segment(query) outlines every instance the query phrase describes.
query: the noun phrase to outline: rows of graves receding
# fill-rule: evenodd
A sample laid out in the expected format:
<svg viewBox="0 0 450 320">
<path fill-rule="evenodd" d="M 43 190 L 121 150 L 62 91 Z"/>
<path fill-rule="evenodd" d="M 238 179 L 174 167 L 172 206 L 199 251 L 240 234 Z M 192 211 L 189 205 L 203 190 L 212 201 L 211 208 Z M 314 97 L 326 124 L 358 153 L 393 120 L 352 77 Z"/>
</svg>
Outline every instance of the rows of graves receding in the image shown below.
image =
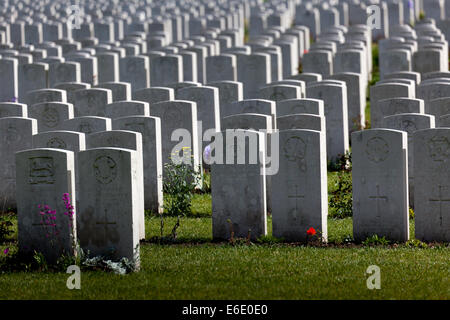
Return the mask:
<svg viewBox="0 0 450 320">
<path fill-rule="evenodd" d="M 179 145 L 179 131 L 188 135 L 187 144 L 195 168 L 211 169 L 213 238 L 220 239 L 230 238 L 230 224 L 235 237 L 258 237 L 267 234 L 267 211 L 273 216 L 273 235 L 291 241 L 305 241 L 307 228 L 314 227 L 327 241 L 327 162 L 335 160 L 353 148 L 353 223 L 355 240 L 362 240 L 374 234 L 396 241 L 409 240 L 408 207 L 415 207 L 415 238 L 427 241 L 450 241 L 450 73 L 448 69 L 450 26 L 450 0 L 342 0 L 338 1 L 298 0 L 192 0 L 128 1 L 0 0 L 0 203 L 3 208 L 18 208 L 20 250 L 39 250 L 51 259 L 72 250 L 73 239 L 79 239 L 81 247 L 96 255 L 102 255 L 113 246 L 117 257 L 133 258 L 139 251 L 139 241 L 145 237 L 144 210 L 163 212 L 163 168 Z M 50 250 L 38 208 L 39 203 L 56 210 L 56 224 L 63 245 L 57 251 Z M 206 162 L 203 155 L 212 138 L 217 144 L 214 150 L 228 160 L 244 159 L 244 165 L 233 161 Z M 378 40 L 380 81 L 368 88 L 374 70 L 371 44 Z M 68 225 L 61 196 L 68 193 L 76 214 Z M 371 130 L 365 130 L 367 91 L 370 95 Z M 378 12 L 379 28 L 367 24 L 371 11 Z M 418 20 L 422 11 L 427 18 Z"/>
</svg>

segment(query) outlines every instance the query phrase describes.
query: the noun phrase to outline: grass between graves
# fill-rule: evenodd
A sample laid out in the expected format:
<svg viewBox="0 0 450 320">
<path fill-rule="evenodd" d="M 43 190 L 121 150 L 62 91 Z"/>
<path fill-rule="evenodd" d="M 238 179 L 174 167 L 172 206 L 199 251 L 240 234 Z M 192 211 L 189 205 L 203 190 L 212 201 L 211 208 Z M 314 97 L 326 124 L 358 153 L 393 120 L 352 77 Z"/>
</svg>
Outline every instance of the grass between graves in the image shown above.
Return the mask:
<svg viewBox="0 0 450 320">
<path fill-rule="evenodd" d="M 352 218 L 328 219 L 329 248 L 280 243 L 268 236 L 258 243 L 235 245 L 212 242 L 211 210 L 210 195 L 196 195 L 193 202 L 193 211 L 198 216 L 182 218 L 178 231 L 178 239 L 172 243 L 160 244 L 157 239 L 160 234 L 160 218 L 155 216 L 146 216 L 146 241 L 141 243 L 141 272 L 121 276 L 111 273 L 88 271 L 83 272 L 81 278 L 81 290 L 68 290 L 65 285 L 69 274 L 44 272 L 17 272 L 0 274 L 0 299 L 450 299 L 450 246 L 431 246 L 425 249 L 413 248 L 403 245 L 378 246 L 374 247 L 345 243 L 352 237 Z M 369 290 L 366 285 L 367 277 L 366 270 L 371 264 L 381 267 L 381 290 Z M 0 261 L 5 258 L 3 251 L 6 247 L 16 251 L 17 230 L 15 217 L 12 217 L 15 226 L 9 242 L 0 245 Z M 168 236 L 176 221 L 176 217 L 164 217 L 164 235 Z M 271 235 L 271 221 L 269 217 L 268 230 Z M 413 220 L 410 234 L 414 235 Z"/>
<path fill-rule="evenodd" d="M 373 44 L 372 47 L 372 79 L 371 79 L 367 88 L 367 92 L 366 96 L 367 98 L 365 111 L 366 129 L 370 129 L 371 127 L 370 106 L 370 87 L 374 85 L 379 81 L 380 81 L 379 60 L 379 51 L 378 44 Z"/>
<path fill-rule="evenodd" d="M 443 247 L 423 249 L 400 247 L 371 247 L 325 248 L 298 246 L 277 243 L 232 246 L 225 243 L 211 243 L 211 220 L 207 217 L 197 218 L 182 218 L 179 230 L 179 244 L 161 245 L 154 243 L 143 243 L 141 247 L 142 270 L 138 273 L 122 276 L 101 272 L 83 272 L 81 280 L 81 291 L 66 290 L 67 273 L 12 273 L 0 275 L 0 299 L 450 299 L 449 269 L 450 249 Z M 330 240 L 343 239 L 351 232 L 351 218 L 337 220 L 329 219 Z M 381 269 L 381 290 L 368 290 L 366 286 L 366 268 L 371 265 L 378 265 Z M 159 218 L 147 218 L 147 239 L 159 235 Z M 171 226 L 175 223 L 175 217 L 165 218 L 166 225 Z"/>
</svg>

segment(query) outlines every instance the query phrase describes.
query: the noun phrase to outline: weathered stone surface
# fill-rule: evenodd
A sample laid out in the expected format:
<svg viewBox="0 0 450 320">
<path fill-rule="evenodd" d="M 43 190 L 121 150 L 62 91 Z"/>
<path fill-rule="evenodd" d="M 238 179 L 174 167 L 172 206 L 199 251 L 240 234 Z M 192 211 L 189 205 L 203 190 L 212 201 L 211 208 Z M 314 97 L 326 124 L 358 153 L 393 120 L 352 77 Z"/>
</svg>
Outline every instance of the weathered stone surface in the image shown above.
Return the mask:
<svg viewBox="0 0 450 320">
<path fill-rule="evenodd" d="M 72 119 L 74 116 L 74 110 L 73 105 L 69 103 L 55 102 L 45 102 L 33 105 L 28 108 L 30 117 L 36 119 L 38 123 L 38 132 L 52 131 L 61 129 L 65 120 Z"/>
<path fill-rule="evenodd" d="M 113 120 L 113 130 L 128 130 L 141 133 L 142 137 L 144 172 L 144 194 L 145 208 L 150 209 L 154 212 L 161 212 L 163 204 L 163 192 L 162 183 L 163 169 L 162 152 L 161 119 L 157 117 L 143 116 L 130 116 Z"/>
<path fill-rule="evenodd" d="M 407 168 L 408 164 L 407 155 L 407 132 L 385 129 L 373 129 L 364 131 L 360 131 L 352 133 L 352 159 L 353 167 L 352 171 L 353 191 L 353 234 L 356 241 L 362 241 L 369 237 L 376 235 L 390 240 L 403 242 L 409 240 L 409 213 Z"/>
<path fill-rule="evenodd" d="M 137 152 L 129 149 L 111 148 L 98 148 L 84 151 L 78 154 L 78 162 L 85 164 L 79 168 L 80 185 L 85 186 L 79 191 L 77 222 L 80 245 L 83 250 L 93 256 L 112 254 L 113 260 L 119 260 L 124 257 L 133 260 L 139 257 L 139 228 L 138 213 L 139 205 L 137 171 Z M 139 267 L 139 258 L 136 262 Z"/>
<path fill-rule="evenodd" d="M 75 168 L 73 152 L 53 149 L 35 149 L 17 152 L 15 162 L 17 170 L 17 199 L 18 221 L 18 233 L 19 251 L 26 253 L 41 252 L 48 261 L 55 263 L 63 254 L 72 256 L 76 254 L 77 227 L 76 221 Z M 67 210 L 63 198 L 64 193 L 69 195 L 71 203 L 74 207 L 72 217 L 66 214 Z M 54 215 L 48 211 L 54 211 Z"/>
<path fill-rule="evenodd" d="M 315 99 L 287 99 L 289 100 L 278 101 L 276 107 L 277 117 L 288 115 L 304 113 L 308 114 L 312 114 L 324 116 L 324 105 L 323 100 Z"/>
<path fill-rule="evenodd" d="M 402 114 L 398 114 L 385 117 L 383 121 L 383 127 L 385 128 L 404 131 L 408 133 L 408 165 L 409 197 L 409 201 L 410 207 L 414 208 L 415 204 L 414 197 L 414 150 L 414 133 L 419 130 L 434 128 L 435 126 L 435 117 L 431 115 L 420 114 L 414 113 L 406 113 Z"/>
<path fill-rule="evenodd" d="M 307 230 L 312 227 L 321 234 L 322 240 L 327 241 L 327 221 L 328 209 L 326 140 L 323 132 L 308 130 L 280 130 L 279 135 L 280 164 L 278 173 L 272 177 L 272 186 L 271 190 L 273 226 L 273 235 L 289 241 L 307 241 Z"/>
<path fill-rule="evenodd" d="M 6 208 L 16 208 L 16 176 L 15 153 L 19 151 L 27 150 L 32 148 L 32 135 L 37 134 L 37 121 L 33 119 L 14 117 L 10 117 L 6 118 L 0 118 L 0 182 L 0 200 Z"/>
<path fill-rule="evenodd" d="M 137 170 L 136 168 L 137 176 L 137 184 L 138 200 L 135 206 L 139 206 L 138 213 L 140 239 L 145 239 L 145 222 L 144 199 L 144 181 L 143 156 L 142 133 L 123 130 L 112 130 L 110 131 L 97 132 L 87 136 L 86 143 L 86 148 L 91 149 L 107 147 L 120 148 L 133 150 L 137 152 Z"/>
<path fill-rule="evenodd" d="M 105 116 L 109 118 L 114 119 L 130 116 L 150 116 L 150 111 L 149 104 L 145 102 L 128 100 L 130 101 L 121 101 L 106 105 L 105 110 Z"/>
<path fill-rule="evenodd" d="M 326 124 L 325 117 L 320 115 L 308 114 L 302 113 L 304 114 L 294 114 L 282 116 L 277 118 L 277 129 L 281 131 L 284 130 L 296 129 L 311 130 L 320 131 L 324 133 L 324 137 L 326 138 Z"/>
<path fill-rule="evenodd" d="M 218 133 L 223 139 L 223 145 L 218 145 L 218 150 L 222 150 L 222 164 L 216 163 L 211 164 L 212 210 L 213 239 L 230 239 L 232 232 L 235 238 L 249 238 L 254 239 L 267 234 L 265 165 L 257 160 L 265 154 L 263 133 L 247 130 L 228 130 Z M 241 134 L 242 138 L 236 145 L 233 134 Z M 257 157 L 250 157 L 250 153 Z M 245 140 L 245 135 L 250 138 Z M 249 153 L 243 150 L 250 150 Z"/>
<path fill-rule="evenodd" d="M 421 183 L 416 183 L 414 196 L 415 200 L 415 235 L 417 239 L 424 241 L 450 242 L 450 217 L 449 213 L 450 199 L 450 189 L 449 185 L 450 177 L 449 167 L 450 153 L 450 128 L 437 128 L 417 131 L 414 135 L 414 164 L 415 180 Z"/>
<path fill-rule="evenodd" d="M 344 155 L 348 152 L 349 148 L 348 112 L 347 103 L 347 90 L 346 85 L 343 81 L 339 83 L 324 83 L 312 84 L 307 89 L 307 97 L 310 98 L 319 99 L 324 101 L 324 110 L 326 121 L 327 154 L 328 160 L 333 161 L 340 156 Z"/>
</svg>

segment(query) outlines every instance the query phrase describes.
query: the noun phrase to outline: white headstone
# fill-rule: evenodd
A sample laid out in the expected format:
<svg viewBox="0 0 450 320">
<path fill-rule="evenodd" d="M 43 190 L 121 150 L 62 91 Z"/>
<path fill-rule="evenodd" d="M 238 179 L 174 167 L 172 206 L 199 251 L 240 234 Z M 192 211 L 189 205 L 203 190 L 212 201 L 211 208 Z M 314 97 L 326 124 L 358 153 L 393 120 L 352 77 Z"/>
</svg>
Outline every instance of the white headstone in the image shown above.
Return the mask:
<svg viewBox="0 0 450 320">
<path fill-rule="evenodd" d="M 144 185 L 143 152 L 142 137 L 141 133 L 137 132 L 121 130 L 113 130 L 109 131 L 98 132 L 87 136 L 86 143 L 87 150 L 96 148 L 109 147 L 128 149 L 133 150 L 137 152 L 137 169 L 138 201 L 136 201 L 136 205 L 141 207 L 137 211 L 139 214 L 138 220 L 139 220 L 140 239 L 145 239 L 145 223 L 144 200 Z"/>
<path fill-rule="evenodd" d="M 80 245 L 83 250 L 93 256 L 106 255 L 111 255 L 115 261 L 124 258 L 135 261 L 138 268 L 140 251 L 139 242 L 139 197 L 137 152 L 129 149 L 111 148 L 99 148 L 83 151 L 78 154 L 78 162 L 85 164 L 79 168 L 79 179 L 80 185 L 84 186 L 79 192 L 77 222 Z"/>
<path fill-rule="evenodd" d="M 326 140 L 324 133 L 310 130 L 286 130 L 279 132 L 280 165 L 278 173 L 271 178 L 272 188 L 271 196 L 273 224 L 273 235 L 289 241 L 299 241 L 303 242 L 307 240 L 307 230 L 311 227 L 320 232 L 323 241 L 327 241 L 327 223 L 328 207 Z"/>
<path fill-rule="evenodd" d="M 353 192 L 353 234 L 356 241 L 362 241 L 371 236 L 385 237 L 389 240 L 403 242 L 409 240 L 409 213 L 407 169 L 408 165 L 407 152 L 407 133 L 402 131 L 383 129 L 374 129 L 363 131 L 352 132 L 352 170 Z"/>
<path fill-rule="evenodd" d="M 211 163 L 212 205 L 212 226 L 214 239 L 230 239 L 232 235 L 236 238 L 248 238 L 255 239 L 261 236 L 267 235 L 265 164 L 258 159 L 264 159 L 265 150 L 263 133 L 247 130 L 229 130 L 216 133 L 221 136 L 222 144 L 217 146 L 217 152 L 223 154 L 222 163 Z M 236 134 L 241 138 L 235 139 Z"/>
<path fill-rule="evenodd" d="M 449 174 L 450 144 L 450 128 L 440 128 L 438 129 L 430 129 L 417 131 L 414 135 L 414 164 L 415 180 L 421 183 L 416 183 L 414 195 L 415 201 L 415 235 L 417 239 L 430 242 L 450 242 L 450 218 L 449 214 L 450 198 Z"/>
<path fill-rule="evenodd" d="M 18 223 L 18 233 L 19 251 L 26 253 L 32 253 L 36 251 L 42 253 L 47 260 L 54 263 L 63 255 L 76 256 L 76 243 L 77 235 L 76 214 L 75 175 L 74 154 L 70 151 L 51 149 L 35 149 L 16 153 L 15 165 L 17 169 L 17 201 Z M 68 194 L 73 208 L 73 217 L 69 214 L 63 199 L 63 194 Z"/>
<path fill-rule="evenodd" d="M 0 178 L 2 182 L 0 185 L 0 200 L 4 205 L 5 208 L 14 208 L 16 205 L 16 169 L 14 157 L 16 152 L 26 150 L 32 148 L 32 135 L 37 134 L 37 121 L 33 119 L 14 117 L 9 117 L 5 118 L 0 118 Z"/>
<path fill-rule="evenodd" d="M 162 180 L 163 172 L 162 149 L 161 122 L 160 118 L 147 116 L 130 116 L 113 120 L 113 130 L 127 130 L 141 133 L 142 137 L 144 172 L 144 194 L 145 208 L 151 210 L 155 213 L 162 212 L 163 202 L 163 187 Z"/>
</svg>

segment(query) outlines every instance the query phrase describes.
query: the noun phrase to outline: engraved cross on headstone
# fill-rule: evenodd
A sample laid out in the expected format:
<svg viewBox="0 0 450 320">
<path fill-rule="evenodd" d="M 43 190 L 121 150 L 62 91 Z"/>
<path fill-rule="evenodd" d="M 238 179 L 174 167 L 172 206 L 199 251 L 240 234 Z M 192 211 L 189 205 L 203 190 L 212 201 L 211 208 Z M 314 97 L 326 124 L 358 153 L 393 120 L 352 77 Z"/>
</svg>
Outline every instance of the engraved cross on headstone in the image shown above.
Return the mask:
<svg viewBox="0 0 450 320">
<path fill-rule="evenodd" d="M 109 222 L 107 218 L 107 209 L 105 209 L 105 217 L 104 221 L 98 221 L 97 220 L 96 225 L 104 225 L 105 233 L 106 235 L 107 231 L 108 225 L 116 225 L 116 222 Z"/>
<path fill-rule="evenodd" d="M 377 192 L 376 196 L 369 196 L 369 200 L 370 199 L 376 200 L 377 204 L 377 218 L 380 219 L 381 219 L 380 210 L 380 202 L 381 200 L 388 201 L 388 197 L 386 196 L 381 196 L 380 191 L 380 186 L 378 185 L 376 185 Z"/>
<path fill-rule="evenodd" d="M 439 199 L 429 199 L 430 202 L 439 202 L 440 220 L 440 224 L 442 227 L 443 223 L 443 215 L 442 210 L 443 202 L 449 202 L 450 204 L 450 199 L 444 199 L 442 193 L 442 189 L 446 187 L 444 187 L 439 185 Z"/>
<path fill-rule="evenodd" d="M 295 212 L 298 213 L 298 199 L 300 199 L 304 198 L 304 195 L 300 195 L 298 192 L 298 185 L 295 185 L 295 195 L 288 195 L 288 198 L 291 199 L 295 199 Z"/>
</svg>

